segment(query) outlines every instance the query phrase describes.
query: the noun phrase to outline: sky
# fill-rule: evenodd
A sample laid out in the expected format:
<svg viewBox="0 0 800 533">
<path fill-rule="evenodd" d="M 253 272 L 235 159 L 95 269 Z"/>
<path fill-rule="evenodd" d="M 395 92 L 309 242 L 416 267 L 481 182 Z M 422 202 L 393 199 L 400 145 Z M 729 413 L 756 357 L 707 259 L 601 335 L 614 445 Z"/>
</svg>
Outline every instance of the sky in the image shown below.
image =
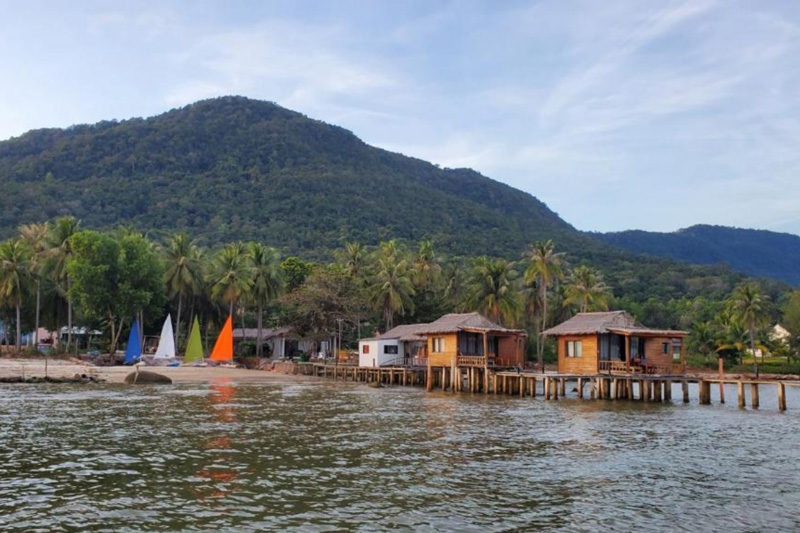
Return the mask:
<svg viewBox="0 0 800 533">
<path fill-rule="evenodd" d="M 759 0 L 622 1 L 354 1 L 242 1 L 73 2 L 0 0 L 0 140 L 32 129 L 153 115 L 206 98 L 231 94 L 272 101 L 318 119 L 348 128 L 367 143 L 450 167 L 468 167 L 534 195 L 578 229 L 596 231 L 635 229 L 671 231 L 699 223 L 766 229 L 800 234 L 800 2 Z"/>
</svg>

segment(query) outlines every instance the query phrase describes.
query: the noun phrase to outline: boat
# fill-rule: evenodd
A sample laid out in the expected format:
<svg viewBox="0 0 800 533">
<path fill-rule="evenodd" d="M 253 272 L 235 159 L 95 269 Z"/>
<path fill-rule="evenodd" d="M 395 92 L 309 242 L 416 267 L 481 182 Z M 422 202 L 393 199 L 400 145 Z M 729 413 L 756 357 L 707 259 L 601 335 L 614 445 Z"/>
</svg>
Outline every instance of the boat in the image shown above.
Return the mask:
<svg viewBox="0 0 800 533">
<path fill-rule="evenodd" d="M 219 366 L 230 368 L 236 368 L 236 365 L 232 363 L 233 357 L 233 342 L 232 317 L 229 315 L 218 337 L 209 359 L 220 364 Z"/>
<path fill-rule="evenodd" d="M 171 315 L 168 315 L 163 325 L 157 348 L 153 358 L 153 364 L 163 366 L 169 366 L 168 361 L 170 364 L 175 362 L 176 351 L 175 346 L 175 341 L 171 319 Z"/>
<path fill-rule="evenodd" d="M 138 320 L 134 320 L 132 325 L 125 352 L 123 364 L 130 366 L 140 361 L 142 355 L 141 342 L 139 323 Z"/>
<path fill-rule="evenodd" d="M 204 354 L 201 339 L 199 321 L 195 315 L 189 338 L 187 344 L 185 355 L 183 361 L 184 365 L 197 366 L 208 366 L 204 361 Z"/>
</svg>

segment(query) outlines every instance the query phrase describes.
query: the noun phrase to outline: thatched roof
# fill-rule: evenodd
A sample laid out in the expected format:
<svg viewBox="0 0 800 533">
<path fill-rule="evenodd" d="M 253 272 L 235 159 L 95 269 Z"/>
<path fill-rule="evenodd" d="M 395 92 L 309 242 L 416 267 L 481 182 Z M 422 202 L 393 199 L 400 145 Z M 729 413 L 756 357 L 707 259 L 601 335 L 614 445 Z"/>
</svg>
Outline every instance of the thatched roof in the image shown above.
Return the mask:
<svg viewBox="0 0 800 533">
<path fill-rule="evenodd" d="M 544 331 L 544 335 L 549 336 L 578 335 L 604 334 L 613 332 L 625 335 L 677 336 L 683 336 L 688 333 L 682 331 L 653 329 L 644 326 L 634 319 L 631 315 L 624 311 L 581 313 L 554 327 Z"/>
<path fill-rule="evenodd" d="M 445 315 L 430 324 L 422 324 L 416 331 L 417 335 L 422 335 L 438 333 L 452 333 L 460 331 L 482 331 L 496 333 L 513 333 L 524 334 L 524 331 L 505 328 L 491 321 L 478 313 L 474 313 L 450 314 Z"/>
</svg>

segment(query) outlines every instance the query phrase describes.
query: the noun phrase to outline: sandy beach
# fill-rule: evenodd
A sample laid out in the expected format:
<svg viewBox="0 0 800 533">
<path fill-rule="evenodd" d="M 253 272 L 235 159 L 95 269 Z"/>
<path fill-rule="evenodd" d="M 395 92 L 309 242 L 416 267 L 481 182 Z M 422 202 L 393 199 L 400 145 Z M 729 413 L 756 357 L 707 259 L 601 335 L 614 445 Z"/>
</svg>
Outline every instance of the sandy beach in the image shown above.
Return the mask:
<svg viewBox="0 0 800 533">
<path fill-rule="evenodd" d="M 233 368 L 209 367 L 190 367 L 141 367 L 144 369 L 153 370 L 170 377 L 175 383 L 208 381 L 224 378 L 234 379 L 238 381 L 269 381 L 273 382 L 307 380 L 311 378 L 268 371 Z M 84 374 L 96 377 L 110 383 L 123 383 L 125 376 L 132 371 L 131 367 L 123 366 L 93 366 L 77 360 L 51 359 L 48 364 L 47 373 L 50 377 L 61 378 Z M 38 358 L 1 357 L 0 362 L 0 377 L 45 377 L 45 360 Z"/>
</svg>

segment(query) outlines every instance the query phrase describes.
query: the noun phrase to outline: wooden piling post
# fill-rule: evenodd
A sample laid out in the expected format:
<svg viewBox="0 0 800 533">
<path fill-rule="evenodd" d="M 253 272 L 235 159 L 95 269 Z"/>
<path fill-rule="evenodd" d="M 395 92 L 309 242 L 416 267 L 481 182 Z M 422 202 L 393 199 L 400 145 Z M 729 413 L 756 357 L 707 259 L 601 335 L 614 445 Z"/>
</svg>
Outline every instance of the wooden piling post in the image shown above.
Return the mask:
<svg viewBox="0 0 800 533">
<path fill-rule="evenodd" d="M 683 379 L 681 383 L 682 385 L 683 402 L 685 403 L 689 403 L 690 399 L 689 392 L 689 385 L 688 380 Z"/>
<path fill-rule="evenodd" d="M 582 399 L 583 397 L 583 388 L 584 382 L 583 378 L 578 377 L 577 382 L 578 398 Z"/>
<path fill-rule="evenodd" d="M 673 380 L 669 379 L 664 381 L 664 401 L 668 401 L 668 402 L 672 400 L 672 381 Z"/>
<path fill-rule="evenodd" d="M 650 401 L 650 380 L 646 379 L 642 379 L 640 386 L 641 386 L 640 395 L 643 401 L 648 402 Z"/>
<path fill-rule="evenodd" d="M 778 407 L 780 411 L 786 411 L 786 397 L 785 384 L 782 382 L 777 382 L 777 395 Z"/>
<path fill-rule="evenodd" d="M 566 378 L 560 378 L 559 381 L 560 391 L 560 395 L 563 397 L 567 396 L 566 395 Z"/>
<path fill-rule="evenodd" d="M 759 408 L 759 385 L 756 383 L 750 383 L 751 395 L 751 406 L 755 409 Z"/>
<path fill-rule="evenodd" d="M 739 408 L 745 408 L 745 397 L 744 384 L 740 379 L 737 383 L 737 403 Z"/>
<path fill-rule="evenodd" d="M 633 387 L 633 381 L 631 378 L 627 378 L 626 381 L 626 399 L 631 400 L 635 399 L 634 398 Z"/>
</svg>

